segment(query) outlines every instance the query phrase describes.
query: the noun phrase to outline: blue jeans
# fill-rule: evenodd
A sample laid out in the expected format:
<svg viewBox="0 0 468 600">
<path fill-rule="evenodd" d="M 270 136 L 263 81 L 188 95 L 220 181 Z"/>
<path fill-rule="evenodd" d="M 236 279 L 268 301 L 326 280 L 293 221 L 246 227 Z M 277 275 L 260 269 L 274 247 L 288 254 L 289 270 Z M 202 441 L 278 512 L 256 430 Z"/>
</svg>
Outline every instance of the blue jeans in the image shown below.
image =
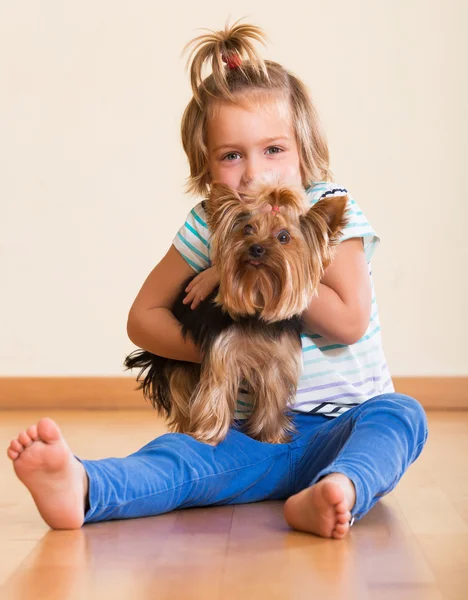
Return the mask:
<svg viewBox="0 0 468 600">
<path fill-rule="evenodd" d="M 428 435 L 426 414 L 419 402 L 405 395 L 391 393 L 375 397 L 335 418 L 293 412 L 297 432 L 288 444 L 272 444 L 259 442 L 242 433 L 239 423 L 234 424 L 224 441 L 216 446 L 204 444 L 185 434 L 164 434 L 127 457 L 96 460 L 81 460 L 89 478 L 89 508 L 85 515 L 85 523 L 150 516 L 184 508 L 255 502 L 274 499 L 282 500 L 312 485 L 329 473 L 343 473 L 353 482 L 356 492 L 356 503 L 350 514 L 357 520 L 362 518 L 380 498 L 392 490 L 408 468 L 420 455 Z"/>
</svg>

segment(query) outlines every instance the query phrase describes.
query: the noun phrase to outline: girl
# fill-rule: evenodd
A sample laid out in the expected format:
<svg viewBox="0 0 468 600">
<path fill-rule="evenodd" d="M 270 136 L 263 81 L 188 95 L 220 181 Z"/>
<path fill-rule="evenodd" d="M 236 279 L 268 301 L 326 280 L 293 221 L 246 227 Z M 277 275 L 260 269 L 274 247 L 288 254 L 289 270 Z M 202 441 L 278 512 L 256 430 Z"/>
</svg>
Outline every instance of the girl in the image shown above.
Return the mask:
<svg viewBox="0 0 468 600">
<path fill-rule="evenodd" d="M 289 444 L 268 444 L 255 441 L 242 432 L 242 423 L 249 411 L 249 397 L 240 395 L 233 425 L 225 441 L 214 447 L 182 434 L 165 434 L 126 458 L 82 460 L 72 454 L 54 421 L 46 418 L 24 431 L 7 449 L 18 477 L 29 489 L 44 520 L 53 528 L 67 529 L 98 521 L 148 516 L 188 507 L 254 502 L 269 499 L 285 499 L 284 516 L 291 527 L 332 539 L 344 538 L 355 519 L 361 519 L 379 499 L 394 488 L 410 464 L 418 458 L 427 439 L 427 420 L 421 405 L 412 398 L 395 393 L 383 353 L 370 263 L 379 239 L 355 201 L 349 196 L 348 223 L 335 257 L 303 316 L 303 370 L 294 404 L 290 405 L 297 431 Z M 258 27 L 236 24 L 232 28 L 199 37 L 192 41 L 191 76 L 193 95 L 182 119 L 182 142 L 190 164 L 189 191 L 205 196 L 213 181 L 220 181 L 242 192 L 267 171 L 274 171 L 292 183 L 304 185 L 311 204 L 324 197 L 348 192 L 330 180 L 328 148 L 314 107 L 303 83 L 279 64 L 260 59 L 252 41 L 263 41 L 263 33 Z M 200 363 L 200 352 L 191 340 L 184 341 L 171 308 L 183 281 L 195 271 L 200 273 L 187 288 L 186 302 L 193 308 L 219 283 L 217 269 L 210 261 L 210 236 L 201 202 L 190 213 L 165 256 L 148 276 L 130 309 L 127 334 L 136 345 L 162 356 Z M 212 74 L 203 80 L 201 74 L 206 61 L 211 63 Z"/>
</svg>

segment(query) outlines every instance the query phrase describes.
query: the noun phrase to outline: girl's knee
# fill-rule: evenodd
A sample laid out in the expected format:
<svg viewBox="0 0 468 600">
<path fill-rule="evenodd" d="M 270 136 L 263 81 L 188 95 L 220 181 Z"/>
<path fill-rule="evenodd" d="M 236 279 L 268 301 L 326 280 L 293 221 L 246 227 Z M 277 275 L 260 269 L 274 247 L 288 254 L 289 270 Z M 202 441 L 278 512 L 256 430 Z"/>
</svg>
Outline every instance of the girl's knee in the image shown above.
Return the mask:
<svg viewBox="0 0 468 600">
<path fill-rule="evenodd" d="M 427 425 L 427 416 L 425 411 L 421 403 L 417 400 L 409 396 L 402 394 L 396 394 L 397 400 L 403 408 L 411 414 L 415 418 Z"/>
<path fill-rule="evenodd" d="M 377 407 L 381 410 L 391 409 L 389 410 L 398 410 L 403 414 L 408 414 L 411 418 L 425 422 L 427 422 L 426 414 L 423 407 L 419 401 L 407 395 L 398 393 L 388 393 L 373 398 L 368 402 L 375 410 Z"/>
<path fill-rule="evenodd" d="M 364 406 L 368 403 L 367 410 L 374 411 L 383 414 L 390 414 L 396 417 L 410 425 L 412 429 L 417 431 L 417 436 L 421 443 L 425 443 L 428 435 L 428 429 L 427 416 L 423 407 L 419 401 L 407 395 L 398 393 L 391 393 L 378 396 L 365 403 Z"/>
</svg>

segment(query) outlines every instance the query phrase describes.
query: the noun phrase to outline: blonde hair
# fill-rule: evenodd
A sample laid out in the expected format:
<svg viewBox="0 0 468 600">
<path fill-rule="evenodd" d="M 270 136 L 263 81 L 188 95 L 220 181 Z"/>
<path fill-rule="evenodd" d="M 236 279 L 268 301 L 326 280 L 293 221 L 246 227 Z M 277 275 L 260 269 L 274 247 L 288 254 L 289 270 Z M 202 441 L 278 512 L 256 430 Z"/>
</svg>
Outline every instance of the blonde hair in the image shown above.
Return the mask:
<svg viewBox="0 0 468 600">
<path fill-rule="evenodd" d="M 299 154 L 303 187 L 308 187 L 312 181 L 331 180 L 328 146 L 315 108 L 304 83 L 278 63 L 262 59 L 254 48 L 253 40 L 265 44 L 266 37 L 261 28 L 237 22 L 230 28 L 227 24 L 224 31 L 215 31 L 199 36 L 188 43 L 182 52 L 192 47 L 187 64 L 190 74 L 193 96 L 184 112 L 181 125 L 182 144 L 189 161 L 190 173 L 187 183 L 187 192 L 206 196 L 209 190 L 208 154 L 206 138 L 206 125 L 219 101 L 240 104 L 246 101 L 246 97 L 279 93 L 290 106 Z M 202 70 L 206 62 L 211 62 L 212 73 L 203 79 Z M 230 66 L 223 64 L 229 62 Z"/>
</svg>

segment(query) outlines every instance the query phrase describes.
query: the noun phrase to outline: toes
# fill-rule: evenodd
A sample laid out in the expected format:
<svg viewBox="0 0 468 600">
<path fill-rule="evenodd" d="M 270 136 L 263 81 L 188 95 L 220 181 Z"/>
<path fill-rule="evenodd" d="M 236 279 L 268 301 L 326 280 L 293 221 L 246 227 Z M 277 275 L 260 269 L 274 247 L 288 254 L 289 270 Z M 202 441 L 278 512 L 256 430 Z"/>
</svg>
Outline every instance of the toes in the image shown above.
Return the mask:
<svg viewBox="0 0 468 600">
<path fill-rule="evenodd" d="M 336 539 L 338 539 L 342 538 L 346 535 L 349 530 L 349 525 L 347 524 L 343 524 L 337 523 L 339 524 L 336 524 L 332 533 L 332 537 Z"/>
<path fill-rule="evenodd" d="M 18 459 L 19 453 L 19 452 L 14 451 L 10 446 L 7 451 L 7 453 L 8 457 L 12 460 L 16 460 L 17 457 Z"/>
<path fill-rule="evenodd" d="M 343 514 L 349 511 L 349 510 L 348 506 L 344 500 L 341 502 L 340 502 L 336 505 L 335 506 L 335 510 L 337 514 Z"/>
<path fill-rule="evenodd" d="M 336 515 L 336 522 L 341 524 L 345 524 L 350 522 L 349 521 L 351 520 L 351 513 L 348 511 L 344 513 L 340 513 Z"/>
<path fill-rule="evenodd" d="M 27 429 L 27 433 L 32 440 L 35 441 L 39 439 L 38 437 L 37 426 L 38 425 L 32 425 Z"/>
<path fill-rule="evenodd" d="M 46 443 L 51 443 L 59 440 L 61 436 L 60 430 L 56 424 L 52 419 L 48 418 L 42 418 L 37 425 L 37 432 L 40 439 Z"/>
<path fill-rule="evenodd" d="M 20 442 L 19 443 L 18 439 L 13 439 L 10 444 L 10 448 L 15 452 L 20 453 L 24 450 L 24 448 Z"/>
<path fill-rule="evenodd" d="M 20 433 L 18 437 L 18 440 L 25 448 L 31 444 L 32 442 L 31 438 L 29 436 L 25 430 L 24 432 Z"/>
</svg>

